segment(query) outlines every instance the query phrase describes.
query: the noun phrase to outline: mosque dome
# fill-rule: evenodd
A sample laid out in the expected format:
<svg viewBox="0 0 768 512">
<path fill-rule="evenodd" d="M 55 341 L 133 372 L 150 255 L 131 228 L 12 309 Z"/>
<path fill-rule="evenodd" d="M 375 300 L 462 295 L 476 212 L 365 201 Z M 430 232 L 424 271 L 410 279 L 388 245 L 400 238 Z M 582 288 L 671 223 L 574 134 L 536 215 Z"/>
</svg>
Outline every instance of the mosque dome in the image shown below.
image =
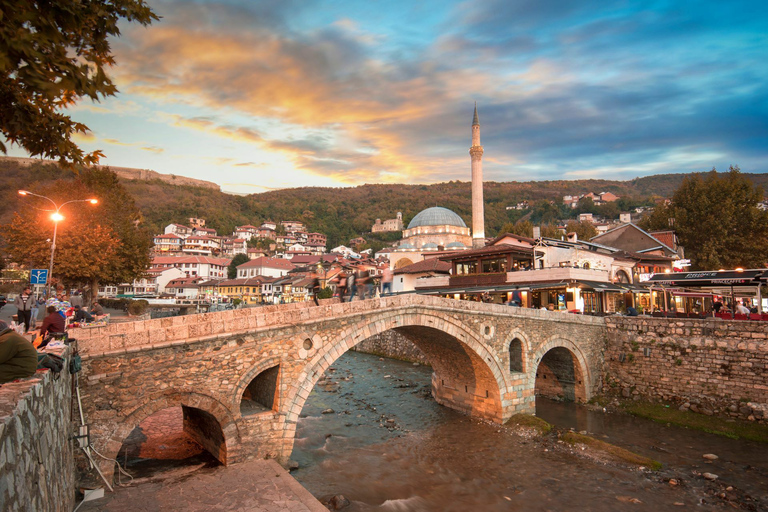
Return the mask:
<svg viewBox="0 0 768 512">
<path fill-rule="evenodd" d="M 427 243 L 422 246 L 422 249 L 438 249 L 438 245 L 435 243 Z"/>
<path fill-rule="evenodd" d="M 402 243 L 399 245 L 399 249 L 415 249 L 415 247 L 413 244 L 407 243 Z"/>
<path fill-rule="evenodd" d="M 447 225 L 465 228 L 467 227 L 465 223 L 458 214 L 446 208 L 440 207 L 432 207 L 424 210 L 417 214 L 410 222 L 407 229 L 412 229 L 417 227 L 432 226 L 443 226 Z"/>
<path fill-rule="evenodd" d="M 458 242 L 452 242 L 448 244 L 447 244 L 446 248 L 449 249 L 458 248 L 462 248 L 462 249 L 467 247 L 466 245 L 462 243 L 457 241 Z"/>
</svg>

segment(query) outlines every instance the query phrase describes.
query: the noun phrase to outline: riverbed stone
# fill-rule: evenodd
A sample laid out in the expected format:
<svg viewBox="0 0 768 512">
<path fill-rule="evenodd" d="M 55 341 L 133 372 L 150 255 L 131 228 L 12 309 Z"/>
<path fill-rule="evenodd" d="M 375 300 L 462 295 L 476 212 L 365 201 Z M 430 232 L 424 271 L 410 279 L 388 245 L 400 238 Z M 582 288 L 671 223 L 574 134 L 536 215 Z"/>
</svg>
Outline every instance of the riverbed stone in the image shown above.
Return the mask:
<svg viewBox="0 0 768 512">
<path fill-rule="evenodd" d="M 714 454 L 709 453 L 703 455 L 703 458 L 709 460 L 716 460 L 719 458 L 718 456 Z"/>
</svg>

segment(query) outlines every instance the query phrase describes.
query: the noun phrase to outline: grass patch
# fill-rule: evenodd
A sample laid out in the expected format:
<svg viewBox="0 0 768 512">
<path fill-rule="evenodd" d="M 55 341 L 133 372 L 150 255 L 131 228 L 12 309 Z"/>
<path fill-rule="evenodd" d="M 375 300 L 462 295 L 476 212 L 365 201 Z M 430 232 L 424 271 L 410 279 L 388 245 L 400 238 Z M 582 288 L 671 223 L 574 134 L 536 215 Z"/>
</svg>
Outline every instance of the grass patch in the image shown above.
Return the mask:
<svg viewBox="0 0 768 512">
<path fill-rule="evenodd" d="M 664 404 L 643 402 L 627 402 L 622 405 L 623 409 L 628 413 L 662 423 L 666 423 L 702 431 L 735 439 L 744 439 L 768 444 L 768 426 L 740 420 L 728 422 L 723 418 L 715 416 L 709 416 L 688 411 L 681 411 L 674 406 L 665 406 Z"/>
<path fill-rule="evenodd" d="M 562 440 L 572 445 L 577 444 L 583 444 L 593 449 L 604 453 L 618 460 L 632 464 L 646 467 L 654 471 L 658 471 L 662 468 L 662 464 L 657 461 L 637 454 L 625 449 L 589 436 L 572 432 L 568 432 L 562 436 Z"/>
<path fill-rule="evenodd" d="M 506 426 L 515 427 L 523 427 L 535 429 L 540 436 L 548 433 L 552 430 L 552 425 L 539 417 L 527 414 L 518 414 L 511 417 L 506 424 Z"/>
</svg>

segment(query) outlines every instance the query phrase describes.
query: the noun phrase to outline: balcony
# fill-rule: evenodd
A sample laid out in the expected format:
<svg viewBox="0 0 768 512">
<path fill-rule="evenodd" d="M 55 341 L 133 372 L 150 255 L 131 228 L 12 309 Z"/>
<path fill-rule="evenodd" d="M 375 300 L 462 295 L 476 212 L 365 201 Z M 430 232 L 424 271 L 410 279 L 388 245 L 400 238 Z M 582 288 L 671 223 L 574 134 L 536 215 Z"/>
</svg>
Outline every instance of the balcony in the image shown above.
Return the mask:
<svg viewBox="0 0 768 512">
<path fill-rule="evenodd" d="M 549 268 L 511 272 L 506 273 L 506 284 L 525 284 L 541 282 L 576 281 L 580 280 L 602 282 L 609 282 L 609 270 L 591 269 L 586 269 L 571 267 L 553 267 Z"/>
</svg>

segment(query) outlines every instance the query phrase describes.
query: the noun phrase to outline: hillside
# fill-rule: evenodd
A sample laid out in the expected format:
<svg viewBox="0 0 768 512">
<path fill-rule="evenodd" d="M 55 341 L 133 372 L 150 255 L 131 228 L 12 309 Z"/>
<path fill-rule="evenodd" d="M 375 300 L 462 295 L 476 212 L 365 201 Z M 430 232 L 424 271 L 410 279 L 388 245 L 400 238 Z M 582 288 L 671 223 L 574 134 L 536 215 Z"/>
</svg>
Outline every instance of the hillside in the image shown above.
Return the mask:
<svg viewBox="0 0 768 512">
<path fill-rule="evenodd" d="M 215 189 L 173 184 L 158 180 L 122 180 L 126 188 L 134 197 L 151 232 L 160 232 L 164 226 L 172 222 L 184 222 L 190 217 L 204 218 L 209 226 L 224 234 L 231 233 L 235 226 L 248 223 L 257 225 L 266 220 L 299 220 L 306 223 L 310 230 L 326 233 L 330 247 L 345 243 L 351 238 L 368 232 L 376 218 L 390 219 L 400 210 L 406 225 L 420 211 L 433 205 L 451 208 L 469 223 L 471 211 L 470 183 L 457 181 L 428 185 L 366 185 L 348 188 L 322 188 L 312 187 L 279 190 L 246 196 L 227 194 Z M 508 182 L 487 182 L 484 186 L 486 233 L 490 236 L 496 235 L 504 224 L 517 220 L 524 212 L 505 209 L 521 201 L 553 200 L 559 206 L 563 195 L 609 191 L 621 197 L 612 211 L 626 210 L 640 204 L 652 204 L 652 199 L 670 197 L 685 175 L 670 174 L 652 176 L 625 181 L 599 180 Z M 34 189 L 36 183 L 72 177 L 71 173 L 59 170 L 55 165 L 19 165 L 11 159 L 0 158 L 0 169 L 6 185 L 0 193 L 0 222 L 8 222 L 19 201 L 16 190 L 22 188 Z M 768 174 L 746 175 L 765 189 L 768 184 Z"/>
</svg>

